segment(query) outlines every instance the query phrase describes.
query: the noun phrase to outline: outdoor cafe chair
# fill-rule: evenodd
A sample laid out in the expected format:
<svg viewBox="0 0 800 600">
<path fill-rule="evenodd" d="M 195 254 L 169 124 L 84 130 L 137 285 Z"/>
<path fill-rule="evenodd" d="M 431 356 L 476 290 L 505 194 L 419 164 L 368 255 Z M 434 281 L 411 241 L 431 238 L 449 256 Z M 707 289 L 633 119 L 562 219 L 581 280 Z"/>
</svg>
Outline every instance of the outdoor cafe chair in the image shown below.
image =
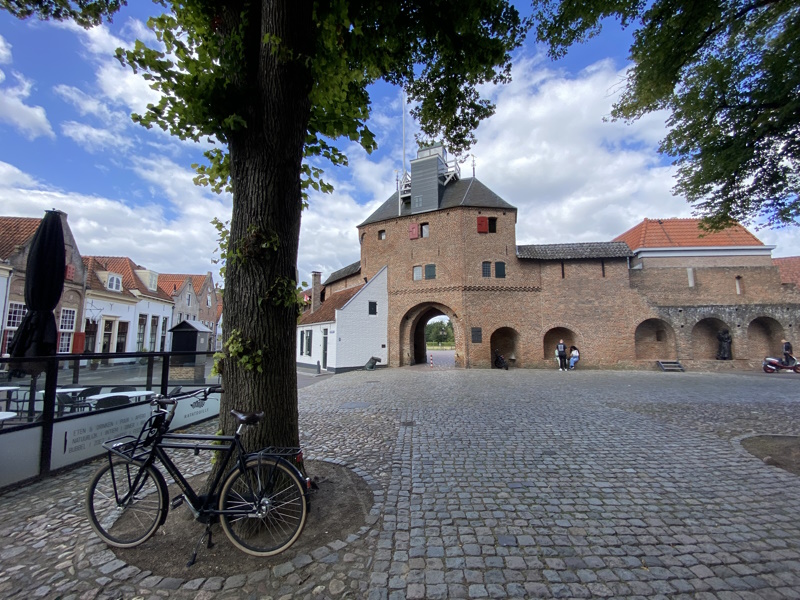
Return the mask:
<svg viewBox="0 0 800 600">
<path fill-rule="evenodd" d="M 99 399 L 95 404 L 95 410 L 98 410 L 116 407 L 130 404 L 130 399 L 126 396 L 110 396 L 103 398 Z"/>
<path fill-rule="evenodd" d="M 57 411 L 57 416 L 62 416 L 66 412 L 71 413 L 81 411 L 91 406 L 91 404 L 66 393 L 56 393 Z"/>
<path fill-rule="evenodd" d="M 127 385 L 122 385 L 120 386 L 116 386 L 111 388 L 110 392 L 116 392 L 135 391 L 137 387 L 133 386 Z"/>
<path fill-rule="evenodd" d="M 102 392 L 102 386 L 91 386 L 79 392 L 77 396 L 79 401 L 85 401 L 87 397 L 99 394 Z"/>
</svg>

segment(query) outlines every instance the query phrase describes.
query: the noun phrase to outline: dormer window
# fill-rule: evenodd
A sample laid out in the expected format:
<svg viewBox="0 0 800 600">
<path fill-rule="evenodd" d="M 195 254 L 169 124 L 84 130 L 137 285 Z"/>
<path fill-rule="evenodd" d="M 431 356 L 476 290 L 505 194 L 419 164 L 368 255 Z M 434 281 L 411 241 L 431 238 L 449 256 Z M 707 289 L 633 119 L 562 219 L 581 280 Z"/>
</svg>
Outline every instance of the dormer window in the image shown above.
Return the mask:
<svg viewBox="0 0 800 600">
<path fill-rule="evenodd" d="M 149 290 L 154 291 L 157 289 L 157 284 L 158 274 L 156 273 L 151 272 L 149 278 L 149 284 L 148 286 Z"/>
<path fill-rule="evenodd" d="M 121 277 L 118 275 L 113 275 L 113 274 L 108 277 L 107 289 L 111 291 L 122 291 Z"/>
</svg>

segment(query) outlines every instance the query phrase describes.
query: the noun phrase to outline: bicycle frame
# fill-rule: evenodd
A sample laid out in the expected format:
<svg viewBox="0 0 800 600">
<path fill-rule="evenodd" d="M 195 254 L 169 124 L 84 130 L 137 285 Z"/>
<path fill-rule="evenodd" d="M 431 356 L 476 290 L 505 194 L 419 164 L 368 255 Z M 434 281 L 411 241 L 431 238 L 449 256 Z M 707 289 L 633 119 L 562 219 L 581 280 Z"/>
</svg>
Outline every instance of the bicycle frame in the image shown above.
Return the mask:
<svg viewBox="0 0 800 600">
<path fill-rule="evenodd" d="M 229 463 L 235 451 L 237 455 L 235 468 L 243 468 L 246 455 L 237 431 L 237 435 L 227 436 L 192 434 L 182 434 L 164 433 L 155 443 L 150 464 L 157 458 L 164 466 L 182 491 L 195 518 L 199 519 L 202 514 L 216 514 L 220 512 L 213 507 L 216 492 L 224 474 L 227 475 L 225 468 Z M 208 451 L 224 452 L 222 466 L 218 471 L 210 488 L 211 493 L 204 496 L 198 495 L 165 451 L 167 449 L 193 450 L 196 454 L 201 450 Z M 229 442 L 220 446 L 219 442 Z"/>
</svg>

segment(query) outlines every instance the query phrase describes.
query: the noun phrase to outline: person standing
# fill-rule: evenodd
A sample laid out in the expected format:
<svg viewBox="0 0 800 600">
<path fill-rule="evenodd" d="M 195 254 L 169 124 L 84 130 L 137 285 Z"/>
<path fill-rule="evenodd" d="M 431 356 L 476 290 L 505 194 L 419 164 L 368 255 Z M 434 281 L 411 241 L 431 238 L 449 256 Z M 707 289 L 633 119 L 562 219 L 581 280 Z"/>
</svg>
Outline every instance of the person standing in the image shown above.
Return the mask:
<svg viewBox="0 0 800 600">
<path fill-rule="evenodd" d="M 784 365 L 789 366 L 793 359 L 793 349 L 791 343 L 785 339 L 782 339 L 781 341 L 783 345 Z"/>
<path fill-rule="evenodd" d="M 556 347 L 556 351 L 558 355 L 559 363 L 559 371 L 567 371 L 567 347 L 564 343 L 563 339 L 560 339 Z"/>
</svg>

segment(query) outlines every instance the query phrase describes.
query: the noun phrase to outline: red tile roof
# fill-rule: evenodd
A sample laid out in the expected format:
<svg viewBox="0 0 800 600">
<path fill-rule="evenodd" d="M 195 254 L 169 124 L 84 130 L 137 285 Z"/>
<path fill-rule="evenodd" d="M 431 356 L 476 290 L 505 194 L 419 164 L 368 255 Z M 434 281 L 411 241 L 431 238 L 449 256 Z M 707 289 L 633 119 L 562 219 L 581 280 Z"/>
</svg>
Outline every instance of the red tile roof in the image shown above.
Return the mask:
<svg viewBox="0 0 800 600">
<path fill-rule="evenodd" d="M 319 308 L 313 314 L 309 309 L 300 317 L 299 325 L 308 325 L 316 323 L 331 322 L 335 320 L 335 310 L 340 309 L 359 291 L 363 288 L 365 284 L 360 285 L 360 286 L 349 288 L 333 294 L 323 302 Z"/>
<path fill-rule="evenodd" d="M 773 265 L 779 268 L 780 278 L 782 283 L 793 283 L 800 288 L 800 257 L 786 257 L 784 258 L 773 258 Z"/>
<path fill-rule="evenodd" d="M 125 280 L 124 275 L 121 270 L 114 268 L 108 263 L 109 257 L 82 256 L 82 261 L 87 270 L 87 279 L 86 284 L 88 289 L 97 291 L 102 290 L 129 298 L 135 298 Z M 123 276 L 122 291 L 120 292 L 108 290 L 106 285 L 102 281 L 97 273 L 103 271 L 111 271 Z"/>
<path fill-rule="evenodd" d="M 192 286 L 196 294 L 201 291 L 206 280 L 209 276 L 208 274 L 203 275 L 187 274 L 159 274 L 158 281 L 158 286 L 171 297 L 176 291 L 180 291 L 184 283 L 187 279 L 191 280 Z"/>
<path fill-rule="evenodd" d="M 219 324 L 223 309 L 223 294 L 221 289 L 215 289 L 215 293 L 217 301 L 216 308 L 216 323 Z"/>
<path fill-rule="evenodd" d="M 143 295 L 151 298 L 155 298 L 166 301 L 172 301 L 172 297 L 159 288 L 155 290 L 150 290 L 147 286 L 135 272 L 137 270 L 148 270 L 144 267 L 136 264 L 128 257 L 116 257 L 94 256 L 92 257 L 101 268 L 95 267 L 96 270 L 103 271 L 111 271 L 122 276 L 122 281 L 123 287 L 129 290 L 136 290 Z"/>
<path fill-rule="evenodd" d="M 13 254 L 15 247 L 25 245 L 35 233 L 41 221 L 41 218 L 7 217 L 0 217 L 0 259 L 6 260 Z"/>
<path fill-rule="evenodd" d="M 625 242 L 634 251 L 644 248 L 689 247 L 760 246 L 764 244 L 746 229 L 738 224 L 718 232 L 708 232 L 699 228 L 700 219 L 686 219 L 672 218 L 670 219 L 647 219 L 615 238 L 615 242 Z"/>
</svg>

